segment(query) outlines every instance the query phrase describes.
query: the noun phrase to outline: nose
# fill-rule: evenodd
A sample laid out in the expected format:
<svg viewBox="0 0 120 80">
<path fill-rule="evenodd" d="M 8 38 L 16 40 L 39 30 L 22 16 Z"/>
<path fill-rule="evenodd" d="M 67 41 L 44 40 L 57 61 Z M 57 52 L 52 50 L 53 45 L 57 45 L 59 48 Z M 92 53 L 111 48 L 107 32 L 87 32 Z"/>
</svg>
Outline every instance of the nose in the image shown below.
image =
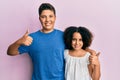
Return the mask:
<svg viewBox="0 0 120 80">
<path fill-rule="evenodd" d="M 79 40 L 78 41 L 77 39 L 76 44 L 79 44 Z"/>
<path fill-rule="evenodd" d="M 49 17 L 46 17 L 46 21 L 49 21 Z"/>
</svg>

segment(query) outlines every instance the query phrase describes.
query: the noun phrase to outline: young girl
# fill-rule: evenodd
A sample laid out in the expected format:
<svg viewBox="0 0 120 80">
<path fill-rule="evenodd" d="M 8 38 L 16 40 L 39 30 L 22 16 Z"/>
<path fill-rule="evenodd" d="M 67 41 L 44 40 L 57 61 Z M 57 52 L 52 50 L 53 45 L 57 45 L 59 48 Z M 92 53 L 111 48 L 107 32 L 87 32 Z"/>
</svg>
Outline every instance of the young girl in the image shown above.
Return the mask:
<svg viewBox="0 0 120 80">
<path fill-rule="evenodd" d="M 65 79 L 68 80 L 92 80 L 90 79 L 95 80 L 99 80 L 100 76 L 100 64 L 98 59 L 98 55 L 100 54 L 94 54 L 96 53 L 92 50 L 88 49 L 89 52 L 86 51 L 86 47 L 87 49 L 91 44 L 93 36 L 92 34 L 87 28 L 83 27 L 78 27 L 72 26 L 70 27 L 69 27 L 65 30 L 64 35 L 64 40 L 67 48 L 64 53 L 65 63 Z"/>
</svg>

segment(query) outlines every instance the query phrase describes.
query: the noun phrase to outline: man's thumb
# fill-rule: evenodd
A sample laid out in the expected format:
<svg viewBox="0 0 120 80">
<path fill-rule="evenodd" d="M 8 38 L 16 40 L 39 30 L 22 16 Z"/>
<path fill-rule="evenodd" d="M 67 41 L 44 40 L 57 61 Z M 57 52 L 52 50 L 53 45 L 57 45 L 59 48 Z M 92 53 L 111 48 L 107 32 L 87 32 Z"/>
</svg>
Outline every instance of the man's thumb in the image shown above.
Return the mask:
<svg viewBox="0 0 120 80">
<path fill-rule="evenodd" d="M 29 34 L 29 30 L 28 28 L 24 36 L 28 36 Z"/>
</svg>

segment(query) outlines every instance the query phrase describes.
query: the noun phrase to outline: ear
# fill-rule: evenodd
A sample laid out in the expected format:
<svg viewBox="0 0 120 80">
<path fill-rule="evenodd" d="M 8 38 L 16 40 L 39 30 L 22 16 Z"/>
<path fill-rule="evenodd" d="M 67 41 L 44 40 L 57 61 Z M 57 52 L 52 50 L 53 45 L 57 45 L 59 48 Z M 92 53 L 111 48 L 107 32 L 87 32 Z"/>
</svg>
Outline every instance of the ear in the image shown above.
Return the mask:
<svg viewBox="0 0 120 80">
<path fill-rule="evenodd" d="M 41 23 L 41 19 L 39 15 L 39 20 Z"/>
<path fill-rule="evenodd" d="M 55 22 L 56 20 L 56 14 L 55 16 Z"/>
</svg>

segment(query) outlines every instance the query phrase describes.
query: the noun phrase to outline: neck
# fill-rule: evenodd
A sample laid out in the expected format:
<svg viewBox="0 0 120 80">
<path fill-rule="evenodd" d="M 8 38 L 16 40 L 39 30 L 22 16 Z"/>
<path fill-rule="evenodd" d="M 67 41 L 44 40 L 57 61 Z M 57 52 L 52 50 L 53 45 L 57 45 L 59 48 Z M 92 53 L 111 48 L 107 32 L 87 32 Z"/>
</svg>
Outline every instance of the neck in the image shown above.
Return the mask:
<svg viewBox="0 0 120 80">
<path fill-rule="evenodd" d="M 44 33 L 49 33 L 53 31 L 55 29 L 50 30 L 46 30 L 42 29 L 40 31 Z"/>
<path fill-rule="evenodd" d="M 80 50 L 70 50 L 73 52 L 77 52 L 75 53 L 79 52 L 77 53 L 81 52 L 85 52 L 84 51 L 83 49 L 78 49 Z"/>
</svg>

